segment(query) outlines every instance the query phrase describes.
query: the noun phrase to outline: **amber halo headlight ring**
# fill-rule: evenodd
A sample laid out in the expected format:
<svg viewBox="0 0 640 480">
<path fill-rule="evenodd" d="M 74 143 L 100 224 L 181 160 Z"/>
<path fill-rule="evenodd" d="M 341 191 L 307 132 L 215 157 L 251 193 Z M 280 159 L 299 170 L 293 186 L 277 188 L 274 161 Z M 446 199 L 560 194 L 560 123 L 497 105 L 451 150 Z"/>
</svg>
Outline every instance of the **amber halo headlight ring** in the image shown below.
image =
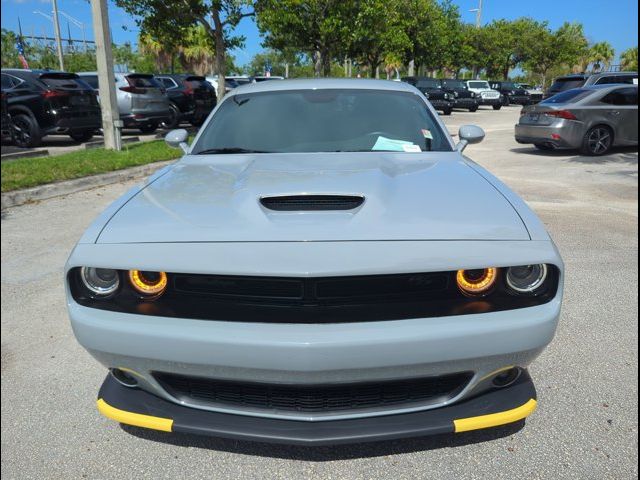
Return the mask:
<svg viewBox="0 0 640 480">
<path fill-rule="evenodd" d="M 155 299 L 162 295 L 166 289 L 168 284 L 167 274 L 163 272 L 145 271 L 137 270 L 129 270 L 128 273 L 129 282 L 134 291 L 139 294 L 144 298 L 149 299 Z"/>
<path fill-rule="evenodd" d="M 544 285 L 548 277 L 548 268 L 546 264 L 533 264 L 531 265 L 526 265 L 510 267 L 506 270 L 505 280 L 508 287 L 514 292 L 518 294 L 526 294 L 530 295 L 538 293 Z"/>
<path fill-rule="evenodd" d="M 458 270 L 456 274 L 456 279 L 458 287 L 463 294 L 472 297 L 479 297 L 484 296 L 491 292 L 491 291 L 498 281 L 499 271 L 495 266 L 482 269 Z"/>
<path fill-rule="evenodd" d="M 105 298 L 114 294 L 118 291 L 120 284 L 120 275 L 118 271 L 114 269 L 110 269 L 93 267 L 80 267 L 80 279 L 84 287 L 89 292 L 91 296 Z"/>
</svg>

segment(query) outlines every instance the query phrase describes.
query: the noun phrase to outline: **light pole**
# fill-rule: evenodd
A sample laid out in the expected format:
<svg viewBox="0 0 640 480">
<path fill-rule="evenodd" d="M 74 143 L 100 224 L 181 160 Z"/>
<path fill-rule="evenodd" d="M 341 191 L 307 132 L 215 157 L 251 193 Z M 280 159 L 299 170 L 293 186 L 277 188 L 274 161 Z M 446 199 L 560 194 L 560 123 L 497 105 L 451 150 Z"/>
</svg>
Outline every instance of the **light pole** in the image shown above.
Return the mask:
<svg viewBox="0 0 640 480">
<path fill-rule="evenodd" d="M 483 6 L 483 0 L 479 0 L 478 8 L 472 9 L 471 8 L 470 12 L 475 12 L 476 14 L 476 29 L 480 29 L 481 27 L 482 10 Z M 475 70 L 474 75 L 475 79 L 479 79 L 480 68 L 478 66 L 474 67 Z"/>
<path fill-rule="evenodd" d="M 61 37 L 58 15 L 57 0 L 52 0 L 53 14 L 53 18 L 55 37 L 57 48 L 58 58 L 60 70 L 64 72 L 64 62 Z"/>
<path fill-rule="evenodd" d="M 84 50 L 85 52 L 87 50 L 87 46 L 85 32 L 85 24 L 61 10 L 59 12 L 60 16 L 61 15 L 76 26 L 76 27 L 80 28 L 82 32 L 82 37 Z"/>
</svg>

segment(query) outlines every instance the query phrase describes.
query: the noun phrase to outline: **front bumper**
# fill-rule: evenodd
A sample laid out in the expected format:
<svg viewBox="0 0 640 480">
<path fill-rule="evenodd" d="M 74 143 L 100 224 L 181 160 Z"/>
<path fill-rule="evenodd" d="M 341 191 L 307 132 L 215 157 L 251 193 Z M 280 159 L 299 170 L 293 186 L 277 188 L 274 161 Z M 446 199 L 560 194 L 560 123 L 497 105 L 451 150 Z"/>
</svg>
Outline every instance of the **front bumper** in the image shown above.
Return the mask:
<svg viewBox="0 0 640 480">
<path fill-rule="evenodd" d="M 509 95 L 508 98 L 510 103 L 514 104 L 523 105 L 529 105 L 531 102 L 531 97 L 528 95 Z"/>
<path fill-rule="evenodd" d="M 463 108 L 465 109 L 477 107 L 479 104 L 478 99 L 474 98 L 456 98 L 455 100 L 454 107 L 457 108 Z"/>
<path fill-rule="evenodd" d="M 138 112 L 123 116 L 120 117 L 123 122 L 125 127 L 133 126 L 137 126 L 151 122 L 157 122 L 159 123 L 169 119 L 171 116 L 171 110 L 159 110 L 161 111 Z"/>
<path fill-rule="evenodd" d="M 501 105 L 503 101 L 501 97 L 491 98 L 482 98 L 482 97 L 478 100 L 480 100 L 480 105 L 487 106 Z"/>
<path fill-rule="evenodd" d="M 451 101 L 444 99 L 433 99 L 429 98 L 429 102 L 430 102 L 434 109 L 443 111 L 444 110 L 449 110 L 453 108 L 455 104 Z"/>
<path fill-rule="evenodd" d="M 581 122 L 565 120 L 557 120 L 551 125 L 545 126 L 516 124 L 515 129 L 515 138 L 518 143 L 525 144 L 544 144 L 551 145 L 556 148 L 579 148 L 582 143 L 584 132 L 583 124 Z"/>
<path fill-rule="evenodd" d="M 502 425 L 522 420 L 536 409 L 536 392 L 528 373 L 523 371 L 517 381 L 508 387 L 493 389 L 479 396 L 442 408 L 419 412 L 377 417 L 316 422 L 251 417 L 193 409 L 170 402 L 142 390 L 125 387 L 108 375 L 100 390 L 97 405 L 102 414 L 121 423 L 168 432 L 208 435 L 233 439 L 314 446 L 374 441 L 439 434 L 457 433 Z"/>
</svg>

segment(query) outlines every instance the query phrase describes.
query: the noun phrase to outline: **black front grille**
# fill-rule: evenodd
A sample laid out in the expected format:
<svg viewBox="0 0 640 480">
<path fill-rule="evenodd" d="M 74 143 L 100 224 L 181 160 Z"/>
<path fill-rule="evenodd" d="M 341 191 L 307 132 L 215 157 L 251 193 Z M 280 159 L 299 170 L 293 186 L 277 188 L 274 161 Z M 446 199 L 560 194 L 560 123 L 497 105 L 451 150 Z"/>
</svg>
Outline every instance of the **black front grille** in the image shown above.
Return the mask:
<svg viewBox="0 0 640 480">
<path fill-rule="evenodd" d="M 415 379 L 332 385 L 290 385 L 251 383 L 216 380 L 156 372 L 155 377 L 169 394 L 181 401 L 207 405 L 233 406 L 242 409 L 253 409 L 288 412 L 313 413 L 328 413 L 337 411 L 386 408 L 412 404 L 430 404 L 443 402 L 458 394 L 466 385 L 472 377 L 470 371 L 451 375 Z"/>
<path fill-rule="evenodd" d="M 364 202 L 364 198 L 360 196 L 332 195 L 299 195 L 295 196 L 283 196 L 265 197 L 260 200 L 263 206 L 268 209 L 276 211 L 323 211 L 352 210 L 360 206 Z"/>
</svg>

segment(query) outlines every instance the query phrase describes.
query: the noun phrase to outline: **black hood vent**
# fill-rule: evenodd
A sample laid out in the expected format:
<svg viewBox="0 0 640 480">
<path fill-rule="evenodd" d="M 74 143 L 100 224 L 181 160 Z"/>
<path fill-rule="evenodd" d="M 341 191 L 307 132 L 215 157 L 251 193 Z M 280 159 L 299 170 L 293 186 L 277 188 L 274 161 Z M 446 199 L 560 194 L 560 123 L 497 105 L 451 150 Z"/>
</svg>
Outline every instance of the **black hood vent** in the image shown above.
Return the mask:
<svg viewBox="0 0 640 480">
<path fill-rule="evenodd" d="M 362 205 L 364 201 L 364 197 L 360 196 L 340 195 L 297 195 L 295 196 L 283 196 L 263 197 L 260 201 L 265 208 L 276 211 L 325 211 L 352 210 Z"/>
</svg>

